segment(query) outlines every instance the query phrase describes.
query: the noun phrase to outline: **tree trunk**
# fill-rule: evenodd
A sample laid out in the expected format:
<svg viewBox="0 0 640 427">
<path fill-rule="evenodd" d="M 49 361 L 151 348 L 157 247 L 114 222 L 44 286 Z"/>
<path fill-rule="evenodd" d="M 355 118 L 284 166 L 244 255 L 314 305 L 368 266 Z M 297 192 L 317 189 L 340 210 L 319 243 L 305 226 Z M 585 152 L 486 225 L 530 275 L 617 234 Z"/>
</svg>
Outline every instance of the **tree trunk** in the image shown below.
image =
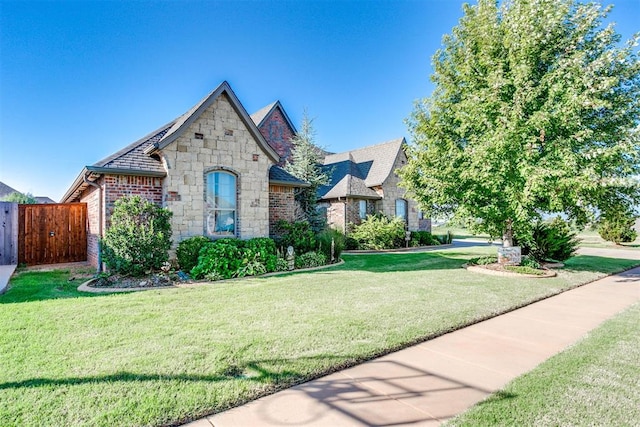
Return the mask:
<svg viewBox="0 0 640 427">
<path fill-rule="evenodd" d="M 513 245 L 513 236 L 512 221 L 511 219 L 507 219 L 505 225 L 505 229 L 503 235 L 503 247 L 512 247 Z"/>
</svg>

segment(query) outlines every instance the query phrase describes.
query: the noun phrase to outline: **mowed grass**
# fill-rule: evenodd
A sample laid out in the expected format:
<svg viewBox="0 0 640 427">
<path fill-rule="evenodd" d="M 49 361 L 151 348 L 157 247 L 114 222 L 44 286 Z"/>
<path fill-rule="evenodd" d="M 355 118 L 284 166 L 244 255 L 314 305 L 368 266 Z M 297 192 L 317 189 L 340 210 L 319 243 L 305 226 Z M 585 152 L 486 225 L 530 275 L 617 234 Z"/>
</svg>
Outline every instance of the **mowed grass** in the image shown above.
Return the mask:
<svg viewBox="0 0 640 427">
<path fill-rule="evenodd" d="M 76 426 L 151 425 L 177 424 L 232 407 L 260 396 L 432 337 L 632 266 L 639 261 L 581 256 L 571 260 L 555 279 L 518 279 L 479 275 L 460 268 L 467 259 L 494 251 L 491 247 L 442 250 L 422 253 L 354 255 L 345 257 L 345 264 L 324 270 L 171 289 L 87 297 L 71 290 L 64 294 L 32 291 L 30 297 L 19 291 L 26 276 L 30 283 L 42 274 L 41 287 L 52 289 L 68 283 L 64 273 L 57 278 L 48 273 L 22 273 L 12 280 L 11 289 L 0 298 L 0 403 L 0 426 L 72 425 Z"/>
<path fill-rule="evenodd" d="M 627 426 L 639 425 L 640 420 L 640 368 L 638 364 L 640 358 L 640 305 L 636 304 L 604 324 L 574 346 L 548 360 L 532 371 L 514 380 L 502 391 L 492 396 L 451 421 L 448 425 L 453 426 Z"/>
</svg>

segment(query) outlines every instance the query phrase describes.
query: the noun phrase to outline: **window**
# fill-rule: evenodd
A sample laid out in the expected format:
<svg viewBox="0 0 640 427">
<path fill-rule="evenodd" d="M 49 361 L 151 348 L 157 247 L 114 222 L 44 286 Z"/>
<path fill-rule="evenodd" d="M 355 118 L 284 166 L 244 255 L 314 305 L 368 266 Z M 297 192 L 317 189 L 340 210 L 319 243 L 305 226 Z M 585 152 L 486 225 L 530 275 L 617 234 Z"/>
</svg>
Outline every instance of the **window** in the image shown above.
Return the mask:
<svg viewBox="0 0 640 427">
<path fill-rule="evenodd" d="M 361 219 L 365 219 L 367 215 L 367 204 L 366 200 L 360 200 L 359 203 L 359 218 Z"/>
<path fill-rule="evenodd" d="M 395 216 L 403 219 L 405 223 L 407 222 L 408 212 L 408 208 L 407 201 L 403 199 L 397 199 L 396 202 L 395 212 Z"/>
<path fill-rule="evenodd" d="M 236 176 L 230 173 L 222 171 L 216 171 L 206 174 L 206 189 L 205 224 L 206 234 L 211 237 L 236 237 L 236 193 L 237 183 Z"/>
</svg>

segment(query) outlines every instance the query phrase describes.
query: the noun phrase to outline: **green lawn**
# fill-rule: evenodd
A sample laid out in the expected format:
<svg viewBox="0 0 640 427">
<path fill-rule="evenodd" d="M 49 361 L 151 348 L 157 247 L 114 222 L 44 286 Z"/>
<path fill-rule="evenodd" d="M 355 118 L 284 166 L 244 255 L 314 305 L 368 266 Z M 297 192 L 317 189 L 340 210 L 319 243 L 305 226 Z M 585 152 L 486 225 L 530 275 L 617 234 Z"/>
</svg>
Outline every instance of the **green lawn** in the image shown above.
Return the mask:
<svg viewBox="0 0 640 427">
<path fill-rule="evenodd" d="M 492 247 L 441 250 L 421 253 L 354 255 L 344 257 L 347 262 L 331 269 L 181 288 L 88 297 L 66 288 L 69 274 L 25 272 L 14 278 L 7 293 L 0 297 L 0 403 L 0 426 L 72 425 L 77 426 L 156 425 L 177 423 L 229 408 L 234 405 L 466 325 L 634 265 L 639 261 L 581 256 L 571 259 L 555 279 L 518 279 L 480 275 L 459 268 L 467 259 L 495 251 Z M 20 288 L 32 286 L 29 293 Z"/>
<path fill-rule="evenodd" d="M 640 248 L 640 237 L 633 242 L 627 243 L 623 243 L 617 246 L 615 243 L 606 241 L 600 237 L 597 231 L 593 230 L 584 230 L 578 233 L 578 237 L 581 241 L 580 246 L 600 248 L 623 249 L 633 249 Z"/>
<path fill-rule="evenodd" d="M 638 382 L 640 378 L 640 327 L 640 304 L 636 304 L 618 316 L 606 322 L 573 347 L 548 360 L 532 371 L 512 381 L 506 388 L 447 424 L 453 426 L 630 426 L 640 423 L 640 388 Z"/>
</svg>

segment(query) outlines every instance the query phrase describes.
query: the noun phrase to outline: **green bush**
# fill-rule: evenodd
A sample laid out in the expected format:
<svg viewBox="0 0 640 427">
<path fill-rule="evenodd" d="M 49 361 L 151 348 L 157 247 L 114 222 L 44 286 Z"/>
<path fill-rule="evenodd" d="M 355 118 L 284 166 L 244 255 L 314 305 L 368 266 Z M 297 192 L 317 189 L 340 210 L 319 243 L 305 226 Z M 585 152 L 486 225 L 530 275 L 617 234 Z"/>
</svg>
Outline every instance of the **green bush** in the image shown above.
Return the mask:
<svg viewBox="0 0 640 427">
<path fill-rule="evenodd" d="M 345 250 L 355 250 L 359 249 L 359 244 L 357 240 L 350 236 L 345 237 Z"/>
<path fill-rule="evenodd" d="M 401 218 L 395 217 L 391 219 L 381 214 L 369 215 L 360 225 L 356 225 L 351 235 L 358 243 L 359 248 L 364 249 L 371 249 L 375 250 L 396 248 L 403 247 L 405 243 L 405 223 Z"/>
<path fill-rule="evenodd" d="M 212 280 L 258 275 L 277 270 L 277 263 L 276 247 L 274 241 L 268 238 L 256 238 L 244 241 L 238 239 L 224 238 L 206 244 L 200 251 L 197 264 L 191 271 L 192 276 L 198 279 L 206 278 Z"/>
<path fill-rule="evenodd" d="M 317 235 L 316 237 L 318 244 L 318 251 L 324 254 L 327 260 L 332 261 L 332 241 L 333 243 L 333 261 L 337 262 L 340 258 L 342 252 L 345 247 L 346 239 L 344 234 L 338 230 L 332 228 L 328 228 Z"/>
<path fill-rule="evenodd" d="M 327 258 L 323 253 L 319 252 L 308 252 L 301 255 L 295 257 L 295 268 L 297 269 L 317 267 L 322 266 L 327 264 Z"/>
<path fill-rule="evenodd" d="M 132 196 L 119 199 L 115 202 L 110 226 L 106 231 L 101 243 L 102 259 L 110 270 L 119 274 L 126 275 L 140 276 L 152 270 L 160 269 L 168 259 L 168 251 L 171 245 L 171 231 L 170 220 L 172 213 L 168 210 L 160 207 L 139 196 Z"/>
<path fill-rule="evenodd" d="M 521 261 L 520 265 L 524 267 L 529 267 L 535 269 L 539 269 L 541 268 L 541 264 L 532 257 L 530 256 L 523 256 L 521 260 Z"/>
<path fill-rule="evenodd" d="M 553 220 L 546 222 L 539 222 L 533 226 L 532 232 L 530 238 L 523 240 L 520 244 L 522 247 L 522 252 L 540 262 L 553 260 L 562 262 L 574 255 L 579 245 L 579 241 L 576 237 L 576 233 L 572 231 L 566 221 L 556 216 Z"/>
<path fill-rule="evenodd" d="M 296 254 L 301 254 L 315 250 L 317 246 L 317 243 L 315 235 L 309 223 L 305 221 L 301 221 L 290 223 L 281 219 L 276 225 L 277 232 L 280 236 L 277 240 L 277 246 L 285 252 L 288 246 L 292 246 Z"/>
<path fill-rule="evenodd" d="M 189 272 L 197 265 L 200 251 L 206 244 L 211 242 L 211 240 L 204 236 L 194 236 L 181 241 L 179 244 L 176 251 L 176 256 L 179 266 L 182 271 Z"/>
<path fill-rule="evenodd" d="M 473 258 L 467 261 L 468 266 L 469 265 L 486 265 L 493 264 L 498 262 L 498 260 L 497 256 L 493 255 L 487 255 L 489 256 L 485 256 Z"/>
<path fill-rule="evenodd" d="M 423 246 L 437 245 L 441 244 L 440 240 L 433 235 L 427 231 L 412 231 L 411 234 L 411 246 Z M 415 245 L 414 244 L 415 241 Z"/>
<path fill-rule="evenodd" d="M 637 233 L 634 228 L 636 218 L 633 214 L 624 212 L 611 215 L 602 219 L 601 220 L 598 227 L 598 233 L 604 240 L 613 242 L 617 244 L 625 242 L 633 242 L 637 237 Z"/>
<path fill-rule="evenodd" d="M 454 236 L 453 235 L 450 231 L 446 231 L 448 232 L 444 235 L 440 235 L 436 236 L 436 237 L 440 244 L 451 244 Z"/>
</svg>

